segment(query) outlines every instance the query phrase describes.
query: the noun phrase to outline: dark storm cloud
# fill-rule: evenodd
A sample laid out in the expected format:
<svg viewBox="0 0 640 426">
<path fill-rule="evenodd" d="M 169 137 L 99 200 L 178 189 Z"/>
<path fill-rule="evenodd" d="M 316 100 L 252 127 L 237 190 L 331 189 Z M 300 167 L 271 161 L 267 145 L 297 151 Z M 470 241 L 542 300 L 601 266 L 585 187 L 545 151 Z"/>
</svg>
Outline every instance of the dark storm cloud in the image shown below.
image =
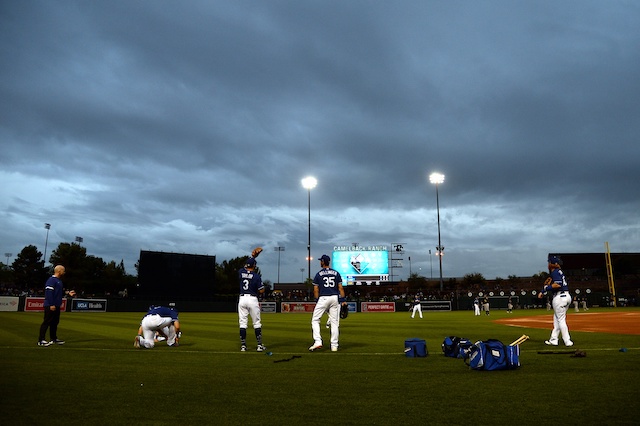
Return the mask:
<svg viewBox="0 0 640 426">
<path fill-rule="evenodd" d="M 320 180 L 312 195 L 313 251 L 330 251 L 333 244 L 387 244 L 404 241 L 415 270 L 426 276 L 437 240 L 434 186 L 428 183 L 428 174 L 438 170 L 447 176 L 440 193 L 446 276 L 457 276 L 476 271 L 491 277 L 539 272 L 548 251 L 601 251 L 607 239 L 615 251 L 638 251 L 638 149 L 640 82 L 640 9 L 634 2 L 423 2 L 417 1 L 223 2 L 191 1 L 29 2 L 7 1 L 0 6 L 0 117 L 3 243 L 15 253 L 26 244 L 41 246 L 42 223 L 51 222 L 53 244 L 82 235 L 89 252 L 109 260 L 124 258 L 130 272 L 140 249 L 215 254 L 222 260 L 246 254 L 251 245 L 286 246 L 282 280 L 297 280 L 306 255 L 307 195 L 299 180 L 309 174 Z M 266 255 L 261 270 L 272 280 L 275 268 Z"/>
</svg>

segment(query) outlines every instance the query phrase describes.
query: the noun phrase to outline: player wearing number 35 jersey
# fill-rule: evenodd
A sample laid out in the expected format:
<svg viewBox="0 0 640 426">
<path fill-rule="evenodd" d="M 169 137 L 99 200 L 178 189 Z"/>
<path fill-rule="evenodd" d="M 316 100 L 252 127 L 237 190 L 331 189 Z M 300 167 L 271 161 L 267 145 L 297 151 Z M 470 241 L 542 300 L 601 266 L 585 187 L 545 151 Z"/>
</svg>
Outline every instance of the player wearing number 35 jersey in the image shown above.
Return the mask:
<svg viewBox="0 0 640 426">
<path fill-rule="evenodd" d="M 314 295 L 317 301 L 312 317 L 312 335 L 315 343 L 308 350 L 313 351 L 322 348 L 322 340 L 320 322 L 322 317 L 325 312 L 329 312 L 329 317 L 331 332 L 330 342 L 332 351 L 337 351 L 339 346 L 339 334 L 340 308 L 341 304 L 345 304 L 345 295 L 342 283 L 342 278 L 338 271 L 330 268 L 330 256 L 324 255 L 319 258 L 322 269 L 316 275 L 313 281 L 314 291 Z"/>
</svg>

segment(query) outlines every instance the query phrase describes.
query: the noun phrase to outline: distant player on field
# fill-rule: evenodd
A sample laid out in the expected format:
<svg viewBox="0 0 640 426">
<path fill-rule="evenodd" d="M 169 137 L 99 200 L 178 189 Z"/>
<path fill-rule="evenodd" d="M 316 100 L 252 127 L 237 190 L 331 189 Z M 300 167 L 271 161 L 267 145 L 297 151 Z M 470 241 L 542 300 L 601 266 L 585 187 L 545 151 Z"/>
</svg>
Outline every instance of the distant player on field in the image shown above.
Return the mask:
<svg viewBox="0 0 640 426">
<path fill-rule="evenodd" d="M 414 317 L 417 311 L 419 314 L 420 318 L 423 318 L 420 296 L 416 294 L 413 304 L 411 318 L 415 318 Z"/>
<path fill-rule="evenodd" d="M 485 312 L 486 315 L 490 315 L 490 307 L 489 300 L 488 296 L 485 295 L 483 299 L 482 307 Z"/>
</svg>

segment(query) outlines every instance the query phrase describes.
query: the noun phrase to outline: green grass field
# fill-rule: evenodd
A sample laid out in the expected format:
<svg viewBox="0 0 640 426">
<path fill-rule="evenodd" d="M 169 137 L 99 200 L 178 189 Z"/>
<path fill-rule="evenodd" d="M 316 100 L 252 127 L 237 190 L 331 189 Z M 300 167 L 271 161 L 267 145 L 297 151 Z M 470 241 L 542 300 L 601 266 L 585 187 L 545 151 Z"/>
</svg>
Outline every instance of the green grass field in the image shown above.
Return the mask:
<svg viewBox="0 0 640 426">
<path fill-rule="evenodd" d="M 491 316 L 474 317 L 471 311 L 435 313 L 426 312 L 424 319 L 411 319 L 408 313 L 353 313 L 341 323 L 341 351 L 307 352 L 311 339 L 310 314 L 263 314 L 264 341 L 272 355 L 255 352 L 255 338 L 249 333 L 250 352 L 240 353 L 236 314 L 225 313 L 181 313 L 183 337 L 177 349 L 160 344 L 151 350 L 134 350 L 133 341 L 142 313 L 63 313 L 58 335 L 67 342 L 64 346 L 38 347 L 36 343 L 42 313 L 0 313 L 1 411 L 3 424 L 111 424 L 173 424 L 382 424 L 638 424 L 637 403 L 640 398 L 640 336 L 572 332 L 575 348 L 587 351 L 587 358 L 574 358 L 569 355 L 540 355 L 536 351 L 548 349 L 543 343 L 551 330 L 509 327 L 491 322 L 508 315 L 503 311 L 492 311 Z M 507 344 L 524 333 L 532 338 L 521 346 L 521 366 L 519 370 L 490 372 L 470 370 L 462 360 L 444 357 L 440 346 L 445 336 L 456 335 L 476 340 L 496 338 Z M 430 356 L 424 358 L 406 358 L 403 353 L 405 338 L 425 338 Z M 543 310 L 515 310 L 512 316 L 551 315 Z M 328 344 L 328 329 L 322 332 Z M 631 308 L 617 309 L 628 313 Z"/>
</svg>

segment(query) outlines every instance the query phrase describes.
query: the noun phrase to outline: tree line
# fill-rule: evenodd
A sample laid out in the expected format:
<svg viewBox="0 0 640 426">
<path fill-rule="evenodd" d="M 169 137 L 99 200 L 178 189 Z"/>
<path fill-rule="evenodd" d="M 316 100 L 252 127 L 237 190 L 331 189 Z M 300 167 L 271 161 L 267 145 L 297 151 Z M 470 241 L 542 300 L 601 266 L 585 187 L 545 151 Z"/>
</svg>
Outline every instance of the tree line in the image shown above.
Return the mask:
<svg viewBox="0 0 640 426">
<path fill-rule="evenodd" d="M 115 261 L 105 262 L 102 258 L 91 255 L 87 255 L 86 248 L 77 243 L 60 243 L 52 252 L 47 266 L 42 253 L 33 245 L 29 245 L 23 248 L 10 265 L 0 262 L 0 294 L 23 295 L 35 295 L 44 293 L 44 284 L 52 272 L 54 266 L 60 264 L 66 267 L 66 273 L 63 280 L 66 289 L 75 289 L 79 295 L 88 296 L 117 296 L 126 293 L 133 294 L 138 282 L 138 273 L 139 261 L 135 263 L 136 275 L 127 273 L 122 259 L 119 263 Z M 237 271 L 243 266 L 247 256 L 224 260 L 221 264 L 216 263 L 216 271 L 215 294 L 227 295 L 238 293 Z M 265 279 L 265 286 L 270 289 L 271 285 L 269 281 Z"/>
</svg>

